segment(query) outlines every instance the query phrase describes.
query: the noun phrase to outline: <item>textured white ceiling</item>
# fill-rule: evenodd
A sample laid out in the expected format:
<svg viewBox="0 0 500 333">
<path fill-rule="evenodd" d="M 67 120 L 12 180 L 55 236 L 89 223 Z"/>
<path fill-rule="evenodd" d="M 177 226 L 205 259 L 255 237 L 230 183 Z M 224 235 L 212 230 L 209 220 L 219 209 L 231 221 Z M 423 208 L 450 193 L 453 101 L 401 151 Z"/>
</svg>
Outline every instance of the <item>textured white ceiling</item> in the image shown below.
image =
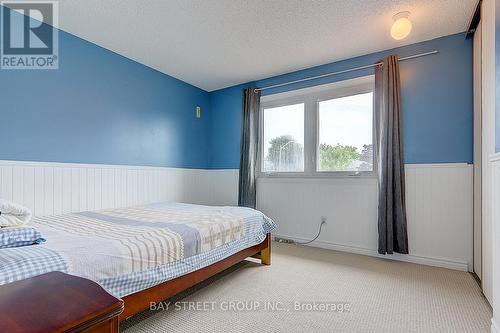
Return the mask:
<svg viewBox="0 0 500 333">
<path fill-rule="evenodd" d="M 327 1 L 305 0 L 93 0 L 60 0 L 59 24 L 62 29 L 118 53 L 208 91 L 351 57 L 465 31 L 477 0 L 331 0 Z M 410 11 L 414 29 L 409 37 L 399 42 L 392 39 L 389 34 L 393 15 L 401 11 Z"/>
</svg>

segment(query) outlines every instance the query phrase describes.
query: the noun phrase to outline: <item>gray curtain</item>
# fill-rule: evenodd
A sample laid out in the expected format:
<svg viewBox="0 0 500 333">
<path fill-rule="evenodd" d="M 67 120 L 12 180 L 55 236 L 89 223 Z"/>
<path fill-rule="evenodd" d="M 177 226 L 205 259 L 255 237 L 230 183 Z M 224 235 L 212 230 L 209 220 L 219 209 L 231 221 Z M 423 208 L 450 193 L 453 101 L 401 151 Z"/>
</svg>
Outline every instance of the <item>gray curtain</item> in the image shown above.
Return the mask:
<svg viewBox="0 0 500 333">
<path fill-rule="evenodd" d="M 407 221 L 405 199 L 405 175 L 403 151 L 400 79 L 398 58 L 392 55 L 382 60 L 382 66 L 377 66 L 375 72 L 375 100 L 376 122 L 378 179 L 379 187 L 378 222 L 378 253 L 383 254 L 391 254 L 395 252 L 408 254 Z"/>
<path fill-rule="evenodd" d="M 258 156 L 259 122 L 260 96 L 260 91 L 255 91 L 255 88 L 248 88 L 243 91 L 243 119 L 241 145 L 240 167 L 239 176 L 239 188 L 238 205 L 252 208 L 256 208 L 256 169 Z"/>
</svg>

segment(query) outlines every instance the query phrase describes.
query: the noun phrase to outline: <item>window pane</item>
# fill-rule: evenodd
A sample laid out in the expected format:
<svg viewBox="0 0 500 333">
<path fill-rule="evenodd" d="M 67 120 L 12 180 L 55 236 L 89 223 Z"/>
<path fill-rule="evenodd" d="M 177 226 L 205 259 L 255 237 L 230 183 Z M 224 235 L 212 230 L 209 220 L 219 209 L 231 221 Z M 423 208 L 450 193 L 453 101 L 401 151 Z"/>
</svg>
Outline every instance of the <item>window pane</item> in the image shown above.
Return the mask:
<svg viewBox="0 0 500 333">
<path fill-rule="evenodd" d="M 262 170 L 265 172 L 304 172 L 304 103 L 297 104 L 265 109 L 263 113 L 264 133 L 264 142 L 262 156 Z"/>
<path fill-rule="evenodd" d="M 373 127 L 373 92 L 338 98 L 319 102 L 319 126 L 318 171 L 373 171 L 373 137 L 372 133 Z"/>
</svg>

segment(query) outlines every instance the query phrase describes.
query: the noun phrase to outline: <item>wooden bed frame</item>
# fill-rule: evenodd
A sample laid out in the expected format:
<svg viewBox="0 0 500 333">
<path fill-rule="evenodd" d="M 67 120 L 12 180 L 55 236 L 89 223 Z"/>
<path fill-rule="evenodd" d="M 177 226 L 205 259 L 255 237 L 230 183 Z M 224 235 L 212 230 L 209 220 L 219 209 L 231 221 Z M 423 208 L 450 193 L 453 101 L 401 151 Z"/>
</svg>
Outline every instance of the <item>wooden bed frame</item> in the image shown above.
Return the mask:
<svg viewBox="0 0 500 333">
<path fill-rule="evenodd" d="M 261 243 L 238 252 L 225 259 L 203 268 L 152 287 L 124 297 L 123 299 L 125 307 L 120 316 L 120 322 L 147 309 L 149 309 L 151 302 L 159 303 L 187 289 L 244 260 L 249 257 L 259 258 L 262 264 L 267 265 L 271 265 L 271 235 L 268 233 L 266 239 Z"/>
</svg>

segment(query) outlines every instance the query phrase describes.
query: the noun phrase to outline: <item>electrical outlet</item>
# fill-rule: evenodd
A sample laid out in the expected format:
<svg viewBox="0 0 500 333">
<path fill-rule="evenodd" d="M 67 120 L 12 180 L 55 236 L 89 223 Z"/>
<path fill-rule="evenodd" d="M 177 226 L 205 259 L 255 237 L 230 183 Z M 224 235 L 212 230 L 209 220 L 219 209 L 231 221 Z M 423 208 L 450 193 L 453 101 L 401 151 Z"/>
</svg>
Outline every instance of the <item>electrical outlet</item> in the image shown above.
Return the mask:
<svg viewBox="0 0 500 333">
<path fill-rule="evenodd" d="M 292 244 L 294 243 L 294 241 L 290 239 L 278 237 L 274 237 L 274 240 L 279 243 L 283 243 Z"/>
</svg>

